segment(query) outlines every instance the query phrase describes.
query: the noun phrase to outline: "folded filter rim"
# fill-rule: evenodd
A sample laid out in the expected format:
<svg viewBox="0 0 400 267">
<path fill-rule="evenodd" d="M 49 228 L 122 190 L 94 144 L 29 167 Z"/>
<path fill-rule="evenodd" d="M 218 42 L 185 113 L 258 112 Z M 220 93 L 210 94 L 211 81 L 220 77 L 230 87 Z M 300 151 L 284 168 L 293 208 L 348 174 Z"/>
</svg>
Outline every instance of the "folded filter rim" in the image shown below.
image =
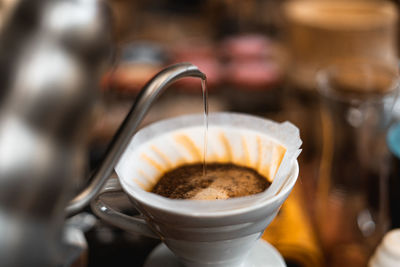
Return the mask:
<svg viewBox="0 0 400 267">
<path fill-rule="evenodd" d="M 127 169 L 132 158 L 133 152 L 137 150 L 137 147 L 163 134 L 168 134 L 179 129 L 183 129 L 203 125 L 204 114 L 199 114 L 185 115 L 164 120 L 154 123 L 144 128 L 135 135 L 115 168 L 116 172 L 120 179 L 121 184 L 125 192 L 136 200 L 154 208 L 166 210 L 171 213 L 179 214 L 189 216 L 203 216 L 210 217 L 234 215 L 240 213 L 244 210 L 253 210 L 273 202 L 287 193 L 293 187 L 298 175 L 298 164 L 296 159 L 299 153 L 299 148 L 301 144 L 298 129 L 289 122 L 279 123 L 255 116 L 245 114 L 229 112 L 217 112 L 209 114 L 209 129 L 216 127 L 234 126 L 240 125 L 240 128 L 251 130 L 267 136 L 272 140 L 286 147 L 286 152 L 280 164 L 287 164 L 286 170 L 277 170 L 275 177 L 281 174 L 285 176 L 284 180 L 281 179 L 280 184 L 275 186 L 274 193 L 268 192 L 274 186 L 275 178 L 272 182 L 271 186 L 264 192 L 244 197 L 240 197 L 223 200 L 191 200 L 171 199 L 157 195 L 147 191 L 136 183 L 132 181 L 131 177 L 127 177 L 129 172 Z M 286 137 L 280 134 L 281 130 L 286 130 Z M 286 158 L 290 153 L 292 154 L 290 158 Z"/>
</svg>

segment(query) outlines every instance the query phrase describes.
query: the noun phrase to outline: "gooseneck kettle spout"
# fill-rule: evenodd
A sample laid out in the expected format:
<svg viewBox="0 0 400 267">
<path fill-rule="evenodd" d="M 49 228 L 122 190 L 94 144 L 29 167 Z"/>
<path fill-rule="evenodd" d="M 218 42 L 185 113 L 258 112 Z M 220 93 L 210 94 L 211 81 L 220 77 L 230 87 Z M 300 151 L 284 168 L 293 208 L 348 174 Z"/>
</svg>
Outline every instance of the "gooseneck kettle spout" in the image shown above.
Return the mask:
<svg viewBox="0 0 400 267">
<path fill-rule="evenodd" d="M 179 63 L 166 68 L 157 74 L 153 79 L 149 81 L 141 91 L 131 109 L 110 143 L 104 158 L 100 165 L 95 171 L 91 178 L 91 184 L 85 189 L 70 202 L 66 209 L 67 214 L 70 215 L 78 212 L 87 205 L 100 190 L 112 172 L 114 167 L 128 144 L 132 136 L 135 132 L 151 106 L 161 93 L 172 83 L 181 78 L 188 77 L 196 77 L 205 80 L 206 76 L 195 66 L 189 63 Z"/>
</svg>

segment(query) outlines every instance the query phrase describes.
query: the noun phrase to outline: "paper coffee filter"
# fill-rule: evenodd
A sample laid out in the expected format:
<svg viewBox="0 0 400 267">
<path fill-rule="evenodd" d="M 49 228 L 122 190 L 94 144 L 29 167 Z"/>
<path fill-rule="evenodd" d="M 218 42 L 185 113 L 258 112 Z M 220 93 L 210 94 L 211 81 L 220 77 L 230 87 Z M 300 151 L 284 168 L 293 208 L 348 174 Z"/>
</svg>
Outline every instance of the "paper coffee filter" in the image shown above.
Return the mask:
<svg viewBox="0 0 400 267">
<path fill-rule="evenodd" d="M 274 195 L 282 188 L 291 169 L 300 152 L 299 148 L 301 144 L 298 129 L 289 122 L 278 123 L 253 116 L 234 113 L 210 113 L 209 117 L 207 137 L 207 150 L 206 163 L 233 163 L 237 165 L 253 168 L 272 182 L 271 186 L 263 193 L 252 196 L 252 198 L 263 198 Z M 143 129 L 136 134 L 127 148 L 116 167 L 116 171 L 120 178 L 121 184 L 133 194 L 149 194 L 148 192 L 165 172 L 184 164 L 203 162 L 204 148 L 204 118 L 202 114 L 183 116 L 155 123 Z M 175 201 L 152 194 L 156 201 Z"/>
</svg>

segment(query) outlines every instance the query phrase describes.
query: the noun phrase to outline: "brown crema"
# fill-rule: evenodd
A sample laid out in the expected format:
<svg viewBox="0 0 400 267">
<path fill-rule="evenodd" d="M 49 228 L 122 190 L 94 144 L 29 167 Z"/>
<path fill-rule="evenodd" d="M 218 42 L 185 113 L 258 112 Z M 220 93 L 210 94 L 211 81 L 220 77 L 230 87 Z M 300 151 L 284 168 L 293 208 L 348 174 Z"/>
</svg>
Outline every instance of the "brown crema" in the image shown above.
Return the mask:
<svg viewBox="0 0 400 267">
<path fill-rule="evenodd" d="M 207 164 L 207 172 L 205 176 L 203 174 L 203 165 L 200 163 L 197 164 L 183 165 L 165 173 L 151 191 L 152 192 L 162 196 L 174 199 L 198 199 L 202 200 L 225 199 L 246 196 L 263 192 L 269 187 L 270 183 L 268 180 L 253 169 L 232 164 L 223 164 L 215 163 Z"/>
</svg>

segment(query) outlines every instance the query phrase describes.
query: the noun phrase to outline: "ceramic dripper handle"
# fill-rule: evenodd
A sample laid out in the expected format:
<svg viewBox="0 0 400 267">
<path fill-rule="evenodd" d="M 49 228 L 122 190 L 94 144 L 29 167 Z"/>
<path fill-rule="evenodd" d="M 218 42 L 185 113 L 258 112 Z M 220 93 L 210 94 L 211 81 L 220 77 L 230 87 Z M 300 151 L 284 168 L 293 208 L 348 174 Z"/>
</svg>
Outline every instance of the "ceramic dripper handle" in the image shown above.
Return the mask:
<svg viewBox="0 0 400 267">
<path fill-rule="evenodd" d="M 144 235 L 148 237 L 155 238 L 160 238 L 148 225 L 143 217 L 140 215 L 129 216 L 123 213 L 116 210 L 109 205 L 103 200 L 103 196 L 108 195 L 106 194 L 126 195 L 123 191 L 117 178 L 110 178 L 106 183 L 99 194 L 97 195 L 91 203 L 91 207 L 94 213 L 98 216 L 103 220 L 124 230 L 131 233 L 136 233 Z"/>
</svg>

